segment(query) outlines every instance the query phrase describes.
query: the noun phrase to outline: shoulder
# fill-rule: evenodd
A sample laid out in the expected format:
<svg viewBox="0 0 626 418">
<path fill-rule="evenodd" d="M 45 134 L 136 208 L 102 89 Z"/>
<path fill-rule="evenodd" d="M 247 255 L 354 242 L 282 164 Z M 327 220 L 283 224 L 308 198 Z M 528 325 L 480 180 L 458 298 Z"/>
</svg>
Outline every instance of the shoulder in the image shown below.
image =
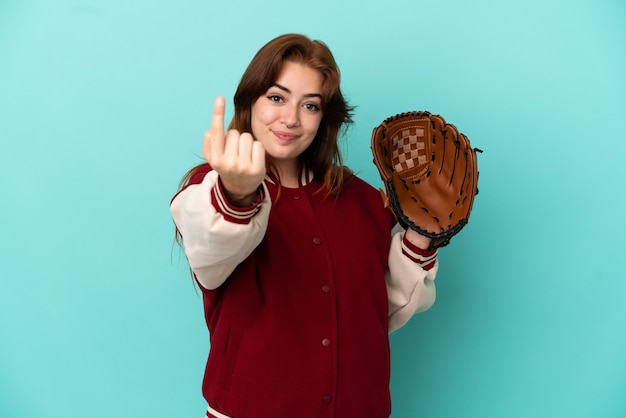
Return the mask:
<svg viewBox="0 0 626 418">
<path fill-rule="evenodd" d="M 197 166 L 190 170 L 187 175 L 188 180 L 186 185 L 197 184 L 201 183 L 209 172 L 213 170 L 211 166 L 207 163 L 204 163 Z"/>
<path fill-rule="evenodd" d="M 350 179 L 346 181 L 344 188 L 341 194 L 342 198 L 358 202 L 359 205 L 368 207 L 374 210 L 378 210 L 384 213 L 389 212 L 385 206 L 385 202 L 381 191 L 356 175 L 352 175 Z"/>
<path fill-rule="evenodd" d="M 379 191 L 370 184 L 359 177 L 353 174 L 346 181 L 345 186 L 343 192 L 354 193 L 359 193 L 365 195 L 379 196 Z"/>
<path fill-rule="evenodd" d="M 202 183 L 209 172 L 213 171 L 212 167 L 209 164 L 205 163 L 196 166 L 188 171 L 185 175 L 180 182 L 179 189 L 172 198 L 170 202 L 171 203 L 184 191 L 190 187 L 188 186 L 198 185 Z"/>
</svg>

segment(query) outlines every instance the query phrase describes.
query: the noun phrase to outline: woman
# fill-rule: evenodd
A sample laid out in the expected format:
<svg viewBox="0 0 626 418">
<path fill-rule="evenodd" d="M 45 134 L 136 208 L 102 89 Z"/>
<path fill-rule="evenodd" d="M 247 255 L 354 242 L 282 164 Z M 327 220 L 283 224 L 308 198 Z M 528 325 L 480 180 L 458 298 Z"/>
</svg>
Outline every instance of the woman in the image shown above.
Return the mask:
<svg viewBox="0 0 626 418">
<path fill-rule="evenodd" d="M 207 417 L 259 418 L 358 417 L 386 417 L 390 416 L 389 371 L 390 367 L 388 333 L 405 324 L 414 313 L 428 309 L 435 299 L 436 251 L 427 251 L 429 239 L 413 231 L 394 228 L 393 215 L 384 206 L 379 192 L 343 167 L 337 140 L 344 126 L 351 122 L 351 110 L 340 91 L 340 73 L 331 53 L 324 44 L 301 35 L 291 34 L 275 38 L 258 51 L 243 75 L 234 98 L 235 112 L 228 131 L 224 132 L 224 98 L 216 98 L 211 128 L 204 136 L 203 155 L 208 162 L 192 169 L 183 179 L 181 189 L 171 201 L 171 212 L 192 270 L 202 292 L 211 347 L 202 388 L 208 404 Z"/>
</svg>

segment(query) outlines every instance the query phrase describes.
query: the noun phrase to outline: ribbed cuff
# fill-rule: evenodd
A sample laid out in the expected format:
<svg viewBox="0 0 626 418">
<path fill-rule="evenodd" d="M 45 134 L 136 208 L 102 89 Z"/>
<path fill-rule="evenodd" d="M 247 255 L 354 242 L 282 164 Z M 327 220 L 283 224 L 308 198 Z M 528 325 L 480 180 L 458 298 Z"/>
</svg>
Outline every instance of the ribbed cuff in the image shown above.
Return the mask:
<svg viewBox="0 0 626 418">
<path fill-rule="evenodd" d="M 213 206 L 216 208 L 217 212 L 222 214 L 227 221 L 239 224 L 247 224 L 250 220 L 260 209 L 260 207 L 265 197 L 265 191 L 262 184 L 257 190 L 257 195 L 255 201 L 249 207 L 238 207 L 231 204 L 226 198 L 220 181 L 218 181 L 211 191 L 211 197 Z"/>
<path fill-rule="evenodd" d="M 402 250 L 404 255 L 405 255 L 413 261 L 419 264 L 423 269 L 427 271 L 433 268 L 435 264 L 437 256 L 437 248 L 429 250 L 422 249 L 418 247 L 412 243 L 407 239 L 405 234 L 402 241 Z"/>
</svg>

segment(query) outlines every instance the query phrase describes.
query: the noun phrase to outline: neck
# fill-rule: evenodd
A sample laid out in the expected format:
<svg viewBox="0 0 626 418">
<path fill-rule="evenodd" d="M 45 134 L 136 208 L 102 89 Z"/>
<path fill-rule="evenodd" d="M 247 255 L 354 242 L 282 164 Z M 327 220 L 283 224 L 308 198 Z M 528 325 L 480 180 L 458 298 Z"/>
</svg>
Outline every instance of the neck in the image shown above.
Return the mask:
<svg viewBox="0 0 626 418">
<path fill-rule="evenodd" d="M 299 187 L 299 180 L 301 172 L 299 165 L 296 160 L 292 163 L 282 163 L 275 162 L 274 167 L 280 180 L 280 184 L 285 187 L 291 188 L 295 188 Z"/>
</svg>

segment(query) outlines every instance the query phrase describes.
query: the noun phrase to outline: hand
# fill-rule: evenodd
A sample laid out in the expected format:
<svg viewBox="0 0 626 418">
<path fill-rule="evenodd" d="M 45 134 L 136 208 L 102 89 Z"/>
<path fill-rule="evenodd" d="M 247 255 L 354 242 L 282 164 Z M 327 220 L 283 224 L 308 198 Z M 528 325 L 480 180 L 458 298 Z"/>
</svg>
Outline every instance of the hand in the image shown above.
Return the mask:
<svg viewBox="0 0 626 418">
<path fill-rule="evenodd" d="M 259 141 L 255 141 L 251 133 L 240 133 L 235 130 L 224 131 L 224 120 L 225 100 L 222 96 L 215 99 L 211 128 L 204 134 L 203 156 L 211 166 L 219 175 L 227 199 L 234 205 L 244 207 L 253 203 L 258 188 L 264 180 L 266 171 L 265 160 L 265 149 Z"/>
</svg>

